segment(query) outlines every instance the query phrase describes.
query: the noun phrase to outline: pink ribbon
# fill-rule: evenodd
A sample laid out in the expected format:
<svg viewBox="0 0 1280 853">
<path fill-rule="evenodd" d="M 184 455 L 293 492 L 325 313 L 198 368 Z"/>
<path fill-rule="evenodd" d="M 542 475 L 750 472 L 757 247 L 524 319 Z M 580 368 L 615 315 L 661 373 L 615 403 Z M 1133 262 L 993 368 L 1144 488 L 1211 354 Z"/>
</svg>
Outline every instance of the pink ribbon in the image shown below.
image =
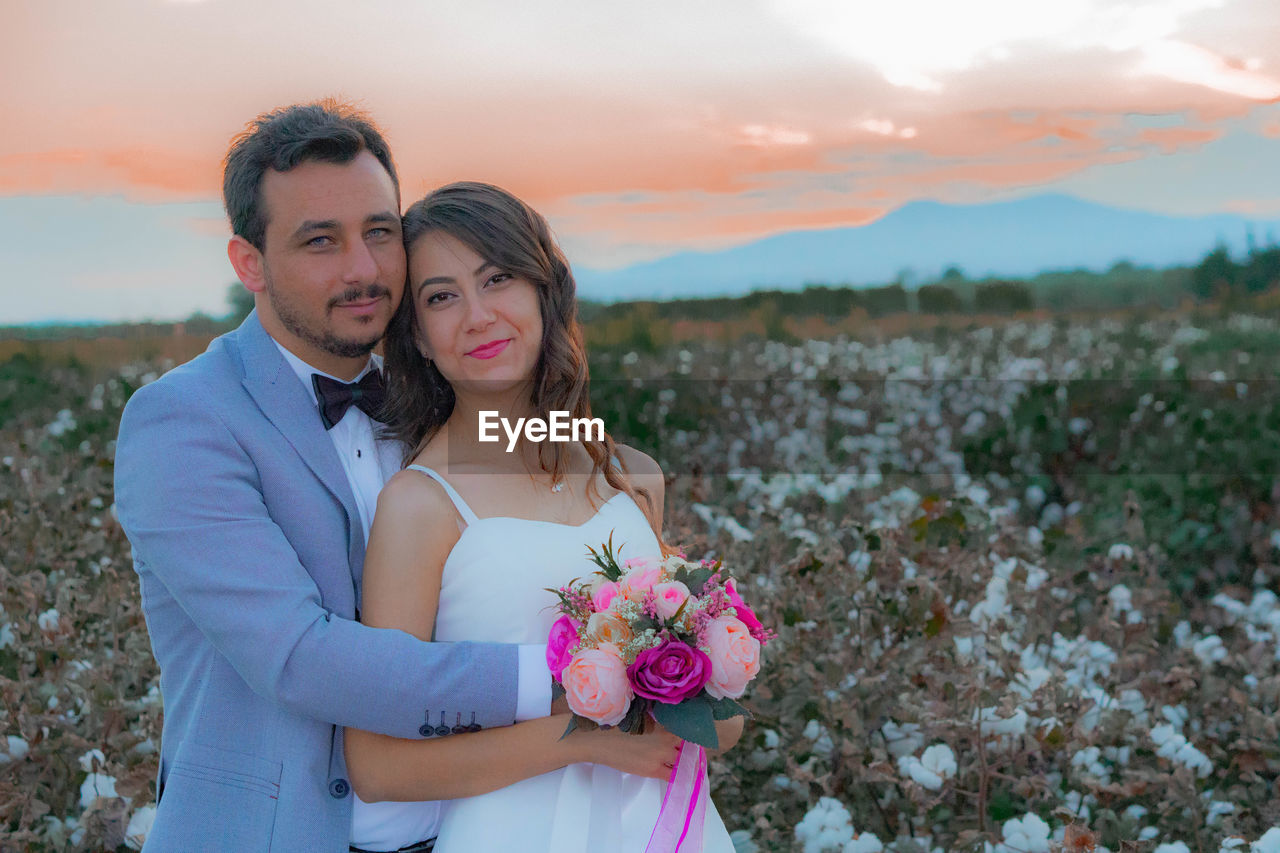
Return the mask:
<svg viewBox="0 0 1280 853">
<path fill-rule="evenodd" d="M 707 759 L 705 751 L 701 746 L 684 741 L 670 777 L 656 824 L 645 853 L 698 853 L 702 848 L 702 834 L 708 799 Z"/>
</svg>

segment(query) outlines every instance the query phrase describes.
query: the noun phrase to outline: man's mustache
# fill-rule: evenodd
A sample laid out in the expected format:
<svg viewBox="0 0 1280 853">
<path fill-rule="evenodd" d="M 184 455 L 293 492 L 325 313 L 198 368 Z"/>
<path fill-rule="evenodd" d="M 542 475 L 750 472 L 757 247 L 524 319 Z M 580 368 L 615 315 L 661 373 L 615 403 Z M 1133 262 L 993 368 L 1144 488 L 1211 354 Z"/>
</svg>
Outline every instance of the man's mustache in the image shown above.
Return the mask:
<svg viewBox="0 0 1280 853">
<path fill-rule="evenodd" d="M 330 300 L 329 304 L 330 308 L 352 303 L 363 302 L 390 295 L 389 289 L 379 283 L 372 283 L 365 286 L 348 288 L 341 295 Z"/>
</svg>

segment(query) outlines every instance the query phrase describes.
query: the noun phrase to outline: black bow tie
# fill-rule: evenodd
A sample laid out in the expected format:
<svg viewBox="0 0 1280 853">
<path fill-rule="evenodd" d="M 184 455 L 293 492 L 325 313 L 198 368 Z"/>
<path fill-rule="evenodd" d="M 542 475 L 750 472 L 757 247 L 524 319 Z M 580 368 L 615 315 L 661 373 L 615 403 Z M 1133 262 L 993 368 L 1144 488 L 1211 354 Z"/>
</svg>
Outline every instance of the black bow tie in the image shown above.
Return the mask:
<svg viewBox="0 0 1280 853">
<path fill-rule="evenodd" d="M 380 371 L 373 369 L 357 382 L 345 383 L 317 374 L 312 375 L 313 384 L 318 400 L 319 411 L 326 430 L 332 429 L 342 419 L 349 408 L 354 405 L 375 420 L 380 420 L 380 410 L 385 398 L 385 386 Z"/>
</svg>

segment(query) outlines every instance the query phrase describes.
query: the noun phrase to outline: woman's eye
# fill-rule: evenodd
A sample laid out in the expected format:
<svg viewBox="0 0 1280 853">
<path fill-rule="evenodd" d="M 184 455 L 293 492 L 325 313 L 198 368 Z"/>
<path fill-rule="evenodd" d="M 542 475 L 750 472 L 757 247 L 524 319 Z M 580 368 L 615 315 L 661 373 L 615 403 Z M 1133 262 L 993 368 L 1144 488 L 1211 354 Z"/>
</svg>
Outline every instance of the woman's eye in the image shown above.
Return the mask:
<svg viewBox="0 0 1280 853">
<path fill-rule="evenodd" d="M 431 305 L 438 304 L 448 298 L 451 295 L 445 291 L 438 291 L 431 294 L 426 298 L 426 304 Z"/>
<path fill-rule="evenodd" d="M 489 278 L 488 283 L 495 284 L 503 282 L 511 279 L 512 275 L 508 273 L 497 273 Z"/>
</svg>

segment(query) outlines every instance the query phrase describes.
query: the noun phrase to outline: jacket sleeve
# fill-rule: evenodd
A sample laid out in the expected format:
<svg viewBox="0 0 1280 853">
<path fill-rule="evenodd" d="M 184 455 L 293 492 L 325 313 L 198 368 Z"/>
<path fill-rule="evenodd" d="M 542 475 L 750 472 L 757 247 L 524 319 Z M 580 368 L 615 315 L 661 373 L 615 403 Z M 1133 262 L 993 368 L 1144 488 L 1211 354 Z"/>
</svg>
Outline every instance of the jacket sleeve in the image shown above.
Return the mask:
<svg viewBox="0 0 1280 853">
<path fill-rule="evenodd" d="M 335 615 L 323 608 L 319 589 L 283 532 L 268 514 L 254 461 L 215 412 L 190 394 L 161 380 L 136 392 L 123 412 L 115 461 L 116 513 L 133 547 L 135 563 L 155 576 L 213 647 L 224 656 L 254 691 L 301 714 L 332 723 L 404 738 L 417 738 L 427 712 L 454 721 L 456 712 L 484 727 L 507 725 L 514 721 L 518 686 L 516 645 L 423 642 L 402 631 L 369 627 Z"/>
</svg>

